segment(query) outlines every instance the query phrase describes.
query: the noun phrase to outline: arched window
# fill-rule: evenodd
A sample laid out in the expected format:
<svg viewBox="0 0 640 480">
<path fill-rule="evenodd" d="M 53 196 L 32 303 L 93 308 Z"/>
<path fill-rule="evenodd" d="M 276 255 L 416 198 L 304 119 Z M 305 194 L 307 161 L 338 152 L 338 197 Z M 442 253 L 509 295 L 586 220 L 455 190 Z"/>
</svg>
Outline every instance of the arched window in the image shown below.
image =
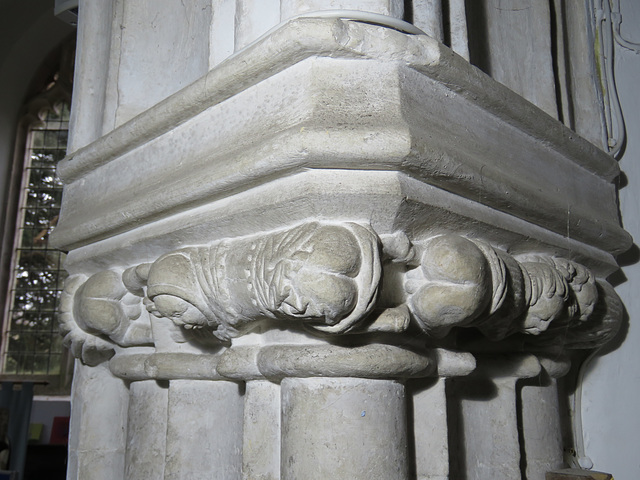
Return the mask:
<svg viewBox="0 0 640 480">
<path fill-rule="evenodd" d="M 41 123 L 33 125 L 28 135 L 19 211 L 15 238 L 7 317 L 3 339 L 2 372 L 13 374 L 40 374 L 47 375 L 60 373 L 62 348 L 60 337 L 57 333 L 56 314 L 57 302 L 65 275 L 61 265 L 65 254 L 48 246 L 48 237 L 58 218 L 62 193 L 62 186 L 55 173 L 56 163 L 65 156 L 68 127 L 69 109 L 68 103 L 60 103 L 45 112 Z"/>
<path fill-rule="evenodd" d="M 40 93 L 28 103 L 19 130 L 17 159 L 24 162 L 15 169 L 21 172 L 21 183 L 17 200 L 13 247 L 5 306 L 0 357 L 0 373 L 4 378 L 13 377 L 46 381 L 55 392 L 69 384 L 70 377 L 68 356 L 58 332 L 57 315 L 58 302 L 66 274 L 63 268 L 65 253 L 51 248 L 47 239 L 57 222 L 62 196 L 62 185 L 56 174 L 57 163 L 66 155 L 73 60 L 73 45 L 68 45 L 60 55 L 60 68 Z"/>
</svg>

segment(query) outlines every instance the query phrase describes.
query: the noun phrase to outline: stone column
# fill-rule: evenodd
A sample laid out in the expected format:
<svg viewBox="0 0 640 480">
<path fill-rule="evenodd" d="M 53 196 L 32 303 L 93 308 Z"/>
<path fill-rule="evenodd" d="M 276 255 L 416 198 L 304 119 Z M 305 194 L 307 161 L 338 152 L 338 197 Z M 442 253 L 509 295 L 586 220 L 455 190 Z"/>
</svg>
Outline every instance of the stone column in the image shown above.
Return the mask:
<svg viewBox="0 0 640 480">
<path fill-rule="evenodd" d="M 289 17 L 312 8 L 357 8 L 400 18 L 404 1 L 272 2 L 233 2 L 114 2 L 110 44 L 96 49 L 103 64 L 108 50 L 104 95 L 88 103 L 105 120 L 88 124 L 58 168 L 66 187 L 61 217 L 52 239 L 69 252 L 60 323 L 65 342 L 79 361 L 74 390 L 69 478 L 214 478 L 256 480 L 305 478 L 368 479 L 527 478 L 556 463 L 560 444 L 543 445 L 559 424 L 550 401 L 554 390 L 533 390 L 521 380 L 539 375 L 545 358 L 570 358 L 573 349 L 592 349 L 609 341 L 621 323 L 622 307 L 606 279 L 617 267 L 613 257 L 631 242 L 616 220 L 615 161 L 507 88 L 488 78 L 433 38 L 379 23 L 324 16 Z M 166 51 L 181 56 L 167 72 Z M 215 30 L 233 11 L 234 27 Z M 87 71 L 91 57 L 85 49 L 79 71 Z M 84 21 L 104 23 L 95 11 Z M 535 429 L 537 411 L 545 424 Z M 80 109 L 76 119 L 92 116 Z M 219 32 L 223 49 L 215 50 Z"/>
<path fill-rule="evenodd" d="M 413 384 L 412 408 L 413 432 L 416 463 L 415 467 L 417 480 L 445 480 L 449 478 L 450 469 L 449 464 L 449 448 L 448 421 L 446 389 L 446 378 L 429 378 Z"/>
<path fill-rule="evenodd" d="M 126 436 L 128 420 L 129 395 L 123 381 L 114 377 L 105 365 L 91 367 L 77 363 L 74 373 L 74 377 L 71 415 L 73 419 L 70 426 L 69 439 L 69 458 L 67 478 L 81 480 L 104 480 L 116 478 L 123 478 L 125 469 L 125 458 L 127 450 Z"/>
<path fill-rule="evenodd" d="M 281 18 L 286 19 L 302 13 L 326 10 L 346 10 L 366 12 L 370 12 L 402 19 L 404 11 L 404 2 L 399 0 L 341 0 L 328 2 L 324 0 L 281 0 Z"/>
<path fill-rule="evenodd" d="M 246 382 L 246 389 L 244 403 L 243 441 L 242 460 L 242 479 L 247 480 L 253 479 L 276 480 L 280 478 L 281 438 L 281 415 L 280 411 L 281 405 L 280 386 L 276 383 L 265 380 L 252 380 Z"/>
<path fill-rule="evenodd" d="M 165 469 L 164 462 L 166 451 L 167 429 L 168 385 L 154 380 L 133 381 L 129 387 L 130 393 L 127 435 L 127 446 L 125 462 L 125 478 L 131 480 L 141 480 L 153 478 L 163 478 Z"/>
<path fill-rule="evenodd" d="M 526 479 L 531 480 L 545 480 L 545 473 L 562 468 L 564 464 L 561 423 L 562 411 L 559 404 L 558 379 L 566 375 L 571 364 L 565 359 L 557 359 L 539 358 L 544 371 L 537 377 L 520 381 L 519 386 L 519 406 L 521 418 L 521 442 L 526 462 Z"/>
<path fill-rule="evenodd" d="M 455 396 L 458 403 L 458 450 L 456 454 L 456 466 L 460 469 L 452 476 L 463 475 L 470 480 L 482 480 L 490 477 L 501 480 L 521 478 L 521 444 L 519 436 L 519 414 L 518 410 L 516 384 L 519 379 L 539 376 L 541 366 L 533 355 L 519 358 L 497 357 L 480 363 L 478 369 L 472 376 L 456 381 Z"/>
<path fill-rule="evenodd" d="M 242 418 L 243 406 L 238 385 L 234 382 L 195 380 L 171 380 L 169 388 L 169 398 L 167 424 L 167 449 L 164 479 L 171 480 L 208 477 L 212 475 L 230 480 L 241 479 L 242 430 Z"/>
<path fill-rule="evenodd" d="M 408 478 L 408 463 L 405 398 L 404 385 L 393 381 L 383 380 L 323 378 L 297 379 L 286 378 L 282 384 L 282 479 L 306 478 L 319 480 L 326 478 L 380 479 L 389 478 Z"/>
</svg>

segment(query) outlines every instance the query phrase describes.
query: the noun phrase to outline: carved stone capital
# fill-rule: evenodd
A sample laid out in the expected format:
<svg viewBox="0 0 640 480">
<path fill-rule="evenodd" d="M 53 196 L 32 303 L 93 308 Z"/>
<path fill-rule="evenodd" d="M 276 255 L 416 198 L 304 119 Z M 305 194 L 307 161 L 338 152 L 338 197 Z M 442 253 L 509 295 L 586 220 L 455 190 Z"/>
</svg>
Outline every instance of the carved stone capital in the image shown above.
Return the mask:
<svg viewBox="0 0 640 480">
<path fill-rule="evenodd" d="M 382 335 L 385 344 L 412 344 L 427 355 L 430 347 L 452 345 L 461 328 L 473 328 L 503 352 L 512 348 L 514 342 L 536 352 L 560 348 L 591 348 L 607 341 L 617 331 L 621 318 L 621 305 L 612 289 L 583 266 L 569 259 L 538 253 L 514 256 L 483 241 L 453 234 L 438 235 L 413 242 L 402 232 L 379 237 L 370 227 L 352 222 L 308 222 L 284 230 L 221 240 L 205 246 L 193 246 L 166 253 L 153 262 L 133 266 L 125 270 L 105 270 L 88 277 L 80 275 L 69 277 L 63 298 L 61 322 L 66 344 L 87 364 L 96 364 L 111 357 L 116 351 L 135 346 L 153 346 L 160 351 L 172 351 L 172 344 L 196 343 L 212 353 L 262 324 L 265 331 L 273 328 L 312 333 L 318 336 L 350 334 L 354 336 Z M 414 340 L 415 329 L 426 335 L 426 343 Z M 382 283 L 383 275 L 392 279 Z"/>
<path fill-rule="evenodd" d="M 540 335 L 547 330 L 570 329 L 601 320 L 591 318 L 599 298 L 599 290 L 604 290 L 605 281 L 597 281 L 589 270 L 580 264 L 560 257 L 538 254 L 515 257 L 484 242 L 469 239 L 456 235 L 444 235 L 431 238 L 421 245 L 422 253 L 420 266 L 408 273 L 406 286 L 410 310 L 420 326 L 427 334 L 443 338 L 454 327 L 476 327 L 491 340 L 501 340 L 512 334 Z M 616 293 L 609 287 L 601 302 L 618 303 Z M 612 308 L 608 315 L 616 316 L 617 320 L 605 320 L 607 324 L 619 322 L 621 317 Z"/>
</svg>

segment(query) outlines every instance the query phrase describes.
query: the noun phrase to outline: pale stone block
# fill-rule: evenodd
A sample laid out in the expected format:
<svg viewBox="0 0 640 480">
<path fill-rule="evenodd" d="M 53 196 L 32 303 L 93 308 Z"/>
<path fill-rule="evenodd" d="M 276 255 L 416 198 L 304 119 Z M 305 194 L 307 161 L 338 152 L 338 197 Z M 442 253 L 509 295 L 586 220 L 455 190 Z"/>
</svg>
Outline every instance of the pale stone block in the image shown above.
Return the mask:
<svg viewBox="0 0 640 480">
<path fill-rule="evenodd" d="M 243 480 L 280 480 L 280 385 L 267 381 L 256 380 L 247 382 L 245 395 L 244 416 L 242 475 Z"/>
<path fill-rule="evenodd" d="M 235 52 L 240 50 L 258 38 L 280 22 L 280 0 L 236 0 L 235 21 Z"/>
<path fill-rule="evenodd" d="M 213 0 L 212 5 L 213 10 L 212 17 L 212 22 L 210 31 L 209 60 L 209 68 L 212 68 L 234 53 L 235 22 L 236 0 Z"/>
<path fill-rule="evenodd" d="M 227 480 L 241 479 L 243 404 L 239 385 L 232 382 L 221 381 L 171 380 L 169 388 L 169 402 L 168 406 L 166 458 L 164 480 L 196 480 L 215 477 Z"/>
<path fill-rule="evenodd" d="M 422 184 L 410 190 L 424 196 L 429 184 L 442 188 L 435 196 L 444 203 L 467 203 L 459 211 L 470 212 L 478 198 L 487 206 L 497 230 L 512 222 L 506 230 L 521 233 L 523 240 L 544 236 L 534 225 L 562 234 L 570 227 L 571 239 L 600 248 L 624 249 L 628 246 L 615 216 L 615 186 L 598 175 L 610 176 L 618 167 L 610 157 L 564 130 L 552 119 L 446 50 L 437 51 L 434 40 L 355 22 L 302 19 L 280 28 L 272 37 L 240 53 L 196 83 L 59 165 L 66 182 L 62 216 L 51 238 L 68 248 L 107 236 L 109 232 L 136 229 L 129 238 L 115 240 L 119 260 L 125 245 L 153 238 L 135 254 L 154 255 L 150 250 L 166 239 L 189 238 L 189 244 L 244 232 L 281 227 L 283 217 L 293 224 L 321 211 L 311 193 L 330 190 L 327 183 L 304 182 L 320 170 L 339 169 L 338 186 L 358 175 L 372 177 L 381 170 L 405 171 Z M 386 207 L 393 201 L 390 195 L 381 195 L 369 210 L 346 211 L 354 202 L 337 202 L 332 191 L 322 212 L 326 217 L 365 219 L 374 226 L 395 221 L 386 214 L 404 215 Z M 569 249 L 572 256 L 581 247 L 564 238 L 547 236 L 554 249 Z M 553 135 L 552 144 L 564 137 L 567 143 L 559 149 L 539 141 L 540 135 Z M 265 61 L 274 57 L 295 63 L 288 69 Z M 467 219 L 457 226 L 449 214 L 446 227 L 465 231 Z M 182 217 L 173 214 L 210 201 L 201 211 L 191 210 Z M 186 224 L 193 229 L 185 238 L 174 233 Z M 364 44 L 371 59 L 349 60 L 350 55 L 361 56 Z M 257 84 L 257 77 L 265 74 L 260 65 L 275 75 Z M 232 191 L 239 192 L 231 201 L 214 202 Z M 371 181 L 354 180 L 361 192 Z M 313 32 L 314 42 L 307 44 L 304 32 Z M 150 232 L 167 226 L 168 236 Z M 260 201 L 251 188 L 260 183 Z M 311 55 L 330 55 L 335 57 L 300 59 Z M 249 211 L 265 206 L 254 218 Z M 399 58 L 414 65 L 399 67 Z M 292 196 L 296 188 L 307 198 Z M 243 213 L 236 213 L 242 201 L 246 207 Z M 394 183 L 405 180 L 393 172 Z M 460 198 L 443 198 L 451 191 Z M 527 219 L 517 226 L 514 218 Z M 225 224 L 219 231 L 213 223 Z M 352 195 L 357 202 L 363 195 Z"/>
<path fill-rule="evenodd" d="M 349 378 L 287 378 L 282 381 L 282 480 L 302 479 L 311 480 L 342 479 L 383 480 L 407 478 L 408 470 L 407 460 L 406 413 L 404 386 L 396 381 Z"/>
<path fill-rule="evenodd" d="M 477 65 L 487 73 L 555 118 L 558 114 L 553 67 L 551 39 L 551 16 L 549 2 L 541 2 L 534 0 L 521 0 L 510 5 L 500 0 L 481 0 L 473 2 L 466 2 L 468 11 L 471 62 Z M 527 37 L 526 43 L 520 40 Z M 490 48 L 495 45 L 500 48 Z"/>
<path fill-rule="evenodd" d="M 442 0 L 413 0 L 412 7 L 413 24 L 422 30 L 428 35 L 441 42 L 443 41 Z"/>
<path fill-rule="evenodd" d="M 284 20 L 299 14 L 316 11 L 337 9 L 350 10 L 359 10 L 359 11 L 376 13 L 402 19 L 404 11 L 404 2 L 400 0 L 281 0 L 281 19 Z"/>
<path fill-rule="evenodd" d="M 67 475 L 67 479 L 88 480 L 111 480 L 123 477 L 124 473 L 127 420 L 129 393 L 123 381 L 113 376 L 105 363 L 91 368 L 77 361 L 74 375 L 69 442 L 70 460 Z"/>
<path fill-rule="evenodd" d="M 173 0 L 147 0 L 140 2 L 124 2 L 122 22 L 120 30 L 121 40 L 118 65 L 116 126 L 121 124 L 201 77 L 209 70 L 209 40 L 212 14 L 211 0 L 195 0 L 188 2 L 177 2 Z"/>
<path fill-rule="evenodd" d="M 164 472 L 167 420 L 168 388 L 164 388 L 153 380 L 131 382 L 130 389 L 131 395 L 129 404 L 125 479 L 130 480 L 146 480 L 163 478 Z"/>
<path fill-rule="evenodd" d="M 447 403 L 444 378 L 413 381 L 410 385 L 412 395 L 414 447 L 416 460 L 416 476 L 418 480 L 432 480 L 449 479 L 449 454 L 447 416 Z"/>
<path fill-rule="evenodd" d="M 458 449 L 453 458 L 452 471 L 452 478 L 460 478 L 460 475 L 465 475 L 466 480 L 512 480 L 521 478 L 520 463 L 520 451 L 518 433 L 516 401 L 516 378 L 505 377 L 492 380 L 488 378 L 475 381 L 459 381 L 455 389 L 458 405 L 458 429 L 453 434 L 457 441 Z"/>
<path fill-rule="evenodd" d="M 545 473 L 563 467 L 563 454 L 562 437 L 560 429 L 560 412 L 559 408 L 557 384 L 555 379 L 548 379 L 544 383 L 537 379 L 521 386 L 520 393 L 522 428 L 522 436 L 524 443 L 524 452 L 526 460 L 526 480 L 545 480 Z"/>
</svg>

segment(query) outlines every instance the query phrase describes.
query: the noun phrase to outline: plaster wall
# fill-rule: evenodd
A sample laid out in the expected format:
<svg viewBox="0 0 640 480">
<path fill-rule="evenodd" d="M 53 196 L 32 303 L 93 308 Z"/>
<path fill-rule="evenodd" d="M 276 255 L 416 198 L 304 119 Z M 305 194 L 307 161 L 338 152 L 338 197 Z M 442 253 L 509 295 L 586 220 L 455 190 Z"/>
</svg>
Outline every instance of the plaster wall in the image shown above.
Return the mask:
<svg viewBox="0 0 640 480">
<path fill-rule="evenodd" d="M 624 303 L 628 314 L 628 320 L 614 343 L 615 350 L 592 362 L 585 376 L 582 411 L 586 453 L 594 463 L 594 469 L 612 473 L 617 480 L 634 480 L 640 478 L 640 457 L 637 452 L 640 441 L 640 416 L 637 409 L 637 400 L 640 396 L 640 348 L 640 296 L 638 290 L 640 283 L 639 247 L 635 247 L 620 259 L 627 280 L 616 288 Z M 640 97 L 638 93 L 638 79 L 640 75 L 640 55 L 617 45 L 615 53 L 616 75 L 621 103 L 626 122 L 627 142 L 625 153 L 620 162 L 623 174 L 620 196 L 621 211 L 624 227 L 634 237 L 636 245 L 640 238 L 640 128 Z M 622 34 L 631 41 L 640 42 L 640 4 L 635 0 L 621 0 Z"/>
</svg>

